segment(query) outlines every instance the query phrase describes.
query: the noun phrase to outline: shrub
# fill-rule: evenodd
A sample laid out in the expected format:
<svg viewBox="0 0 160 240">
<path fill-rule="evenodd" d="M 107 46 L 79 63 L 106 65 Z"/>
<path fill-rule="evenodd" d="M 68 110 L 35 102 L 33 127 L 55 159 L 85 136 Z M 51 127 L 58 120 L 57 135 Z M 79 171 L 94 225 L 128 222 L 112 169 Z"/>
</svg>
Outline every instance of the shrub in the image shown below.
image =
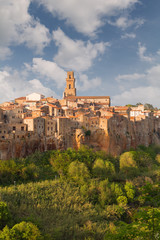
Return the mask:
<svg viewBox="0 0 160 240">
<path fill-rule="evenodd" d="M 36 226 L 30 222 L 24 222 L 24 221 L 20 223 L 13 226 L 12 229 L 10 229 L 6 226 L 0 234 L 0 239 L 5 240 L 38 240 L 42 239 L 39 229 Z"/>
<path fill-rule="evenodd" d="M 93 169 L 92 171 L 94 176 L 97 177 L 105 178 L 107 174 L 107 171 L 105 163 L 102 159 L 98 158 L 99 159 L 96 159 L 93 165 Z"/>
<path fill-rule="evenodd" d="M 132 183 L 128 182 L 126 182 L 125 187 L 124 186 L 126 193 L 127 197 L 131 200 L 133 200 L 135 195 L 135 188 Z"/>
<path fill-rule="evenodd" d="M 71 178 L 72 179 L 77 182 L 80 183 L 84 183 L 90 176 L 88 169 L 85 164 L 78 161 L 76 161 L 72 162 L 69 166 L 68 171 L 68 173 Z"/>
<path fill-rule="evenodd" d="M 11 219 L 9 210 L 8 209 L 7 204 L 3 202 L 0 202 L 0 229 L 2 229 L 5 225 L 9 223 L 10 219 Z"/>
<path fill-rule="evenodd" d="M 119 196 L 117 199 L 117 201 L 118 205 L 122 206 L 126 206 L 128 202 L 126 197 L 124 196 Z"/>
<path fill-rule="evenodd" d="M 131 167 L 133 168 L 137 168 L 137 166 L 136 162 L 134 158 L 134 154 L 132 153 L 134 153 L 132 150 L 131 152 L 127 152 L 123 153 L 120 157 L 120 169 Z"/>
</svg>

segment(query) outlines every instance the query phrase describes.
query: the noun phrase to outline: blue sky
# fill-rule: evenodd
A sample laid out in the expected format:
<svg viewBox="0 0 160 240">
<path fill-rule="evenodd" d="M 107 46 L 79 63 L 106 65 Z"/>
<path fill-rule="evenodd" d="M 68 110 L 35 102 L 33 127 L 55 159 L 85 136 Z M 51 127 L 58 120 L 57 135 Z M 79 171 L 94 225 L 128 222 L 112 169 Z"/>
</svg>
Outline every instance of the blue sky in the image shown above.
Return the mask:
<svg viewBox="0 0 160 240">
<path fill-rule="evenodd" d="M 160 108 L 160 13 L 160 0 L 154 0 L 58 0 L 0 0 L 0 102 L 8 101 L 16 97 L 20 97 L 32 92 L 38 92 L 48 96 L 52 96 L 61 99 L 65 86 L 66 71 L 72 70 L 75 72 L 77 92 L 78 95 L 110 95 L 112 105 L 117 105 L 136 104 L 137 102 L 150 103 Z"/>
</svg>

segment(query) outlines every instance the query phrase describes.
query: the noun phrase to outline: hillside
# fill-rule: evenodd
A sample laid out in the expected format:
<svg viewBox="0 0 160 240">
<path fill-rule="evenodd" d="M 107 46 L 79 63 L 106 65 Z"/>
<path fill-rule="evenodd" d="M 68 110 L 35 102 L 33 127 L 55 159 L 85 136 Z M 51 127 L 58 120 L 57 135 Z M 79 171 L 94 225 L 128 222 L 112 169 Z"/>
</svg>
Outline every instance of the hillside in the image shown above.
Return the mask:
<svg viewBox="0 0 160 240">
<path fill-rule="evenodd" d="M 108 155 L 103 152 L 94 152 L 90 149 L 83 147 L 77 151 L 69 149 L 66 151 L 51 151 L 43 153 L 38 152 L 24 159 L 18 159 L 0 162 L 0 226 L 1 226 L 0 239 L 28 239 L 65 240 L 72 239 L 83 240 L 134 239 L 159 239 L 160 233 L 160 192 L 159 188 L 160 172 L 160 148 L 155 146 L 145 147 L 141 146 L 135 151 L 124 152 L 118 159 Z M 26 224 L 33 224 L 25 228 Z M 27 233 L 25 229 L 29 229 Z"/>
</svg>

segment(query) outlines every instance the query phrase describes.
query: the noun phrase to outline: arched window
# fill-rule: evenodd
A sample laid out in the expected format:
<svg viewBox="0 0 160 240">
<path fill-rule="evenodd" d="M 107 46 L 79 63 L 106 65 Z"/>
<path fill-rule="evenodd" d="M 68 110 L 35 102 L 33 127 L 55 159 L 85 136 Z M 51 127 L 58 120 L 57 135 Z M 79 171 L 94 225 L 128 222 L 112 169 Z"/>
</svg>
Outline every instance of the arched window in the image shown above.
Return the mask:
<svg viewBox="0 0 160 240">
<path fill-rule="evenodd" d="M 69 89 L 71 89 L 71 84 L 69 84 Z"/>
</svg>

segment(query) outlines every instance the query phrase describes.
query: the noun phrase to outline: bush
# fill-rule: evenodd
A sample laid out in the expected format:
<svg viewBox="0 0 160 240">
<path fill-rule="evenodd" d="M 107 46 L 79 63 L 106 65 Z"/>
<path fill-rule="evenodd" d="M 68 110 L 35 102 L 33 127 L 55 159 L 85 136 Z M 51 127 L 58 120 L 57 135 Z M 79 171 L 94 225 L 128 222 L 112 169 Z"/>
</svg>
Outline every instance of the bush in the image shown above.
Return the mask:
<svg viewBox="0 0 160 240">
<path fill-rule="evenodd" d="M 11 218 L 10 213 L 8 209 L 7 204 L 3 202 L 0 202 L 0 229 L 1 229 L 7 224 L 8 224 Z"/>
<path fill-rule="evenodd" d="M 88 178 L 89 180 L 90 175 L 88 169 L 85 164 L 78 161 L 76 161 L 72 162 L 69 166 L 68 170 L 68 174 L 71 178 L 72 179 L 77 182 L 80 183 L 84 183 Z"/>
<path fill-rule="evenodd" d="M 93 165 L 93 169 L 92 171 L 94 176 L 96 177 L 105 178 L 107 174 L 107 171 L 105 163 L 102 159 L 98 158 L 99 159 L 96 159 Z"/>
<path fill-rule="evenodd" d="M 126 206 L 128 202 L 126 197 L 124 196 L 119 196 L 117 199 L 117 201 L 118 205 L 122 206 Z"/>
<path fill-rule="evenodd" d="M 10 229 L 6 226 L 0 234 L 0 239 L 3 240 L 42 240 L 42 238 L 39 230 L 35 225 L 30 222 L 24 222 L 24 221 L 20 223 L 13 226 L 12 229 Z"/>
<path fill-rule="evenodd" d="M 134 158 L 134 153 L 132 150 L 131 152 L 127 152 L 123 153 L 120 157 L 120 167 L 121 171 L 122 169 L 131 167 L 133 168 L 137 168 L 137 164 Z"/>
<path fill-rule="evenodd" d="M 129 182 L 126 182 L 125 187 L 124 186 L 126 193 L 126 194 L 128 198 L 128 199 L 133 200 L 135 195 L 135 188 L 133 184 Z"/>
</svg>

